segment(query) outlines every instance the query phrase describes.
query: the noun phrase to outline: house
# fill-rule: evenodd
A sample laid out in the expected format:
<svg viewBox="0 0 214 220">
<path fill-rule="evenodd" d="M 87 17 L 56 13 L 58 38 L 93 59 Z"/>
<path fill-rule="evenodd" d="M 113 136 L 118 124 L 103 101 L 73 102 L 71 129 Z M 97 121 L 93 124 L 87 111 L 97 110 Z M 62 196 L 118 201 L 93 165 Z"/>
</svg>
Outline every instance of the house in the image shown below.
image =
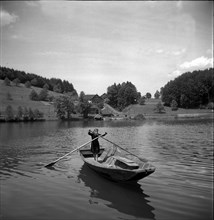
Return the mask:
<svg viewBox="0 0 214 220">
<path fill-rule="evenodd" d="M 91 103 L 96 104 L 100 103 L 104 101 L 103 98 L 96 94 L 97 95 L 85 95 L 84 97 L 87 101 Z"/>
<path fill-rule="evenodd" d="M 94 115 L 99 113 L 100 111 L 98 107 L 96 106 L 98 105 L 92 104 L 89 111 L 89 114 Z"/>
<path fill-rule="evenodd" d="M 101 114 L 104 116 L 108 117 L 117 116 L 121 115 L 121 112 L 118 111 L 106 103 L 105 102 L 103 109 L 101 109 Z"/>
</svg>

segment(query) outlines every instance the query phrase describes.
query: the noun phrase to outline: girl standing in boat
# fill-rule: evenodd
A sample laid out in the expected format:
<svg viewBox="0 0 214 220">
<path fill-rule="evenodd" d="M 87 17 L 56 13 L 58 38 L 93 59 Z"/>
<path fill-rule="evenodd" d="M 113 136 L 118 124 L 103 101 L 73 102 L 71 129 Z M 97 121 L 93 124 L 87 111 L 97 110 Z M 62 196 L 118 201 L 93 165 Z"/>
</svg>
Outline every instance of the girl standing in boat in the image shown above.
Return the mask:
<svg viewBox="0 0 214 220">
<path fill-rule="evenodd" d="M 92 141 L 91 146 L 91 150 L 93 154 L 95 160 L 97 161 L 98 159 L 98 155 L 100 151 L 100 147 L 98 139 L 99 138 L 95 139 L 96 140 Z M 98 133 L 98 129 L 96 127 L 93 132 L 90 130 L 89 129 L 88 133 L 92 138 L 93 139 L 101 135 L 101 134 Z M 101 136 L 103 136 L 107 134 L 106 132 L 104 135 Z"/>
</svg>

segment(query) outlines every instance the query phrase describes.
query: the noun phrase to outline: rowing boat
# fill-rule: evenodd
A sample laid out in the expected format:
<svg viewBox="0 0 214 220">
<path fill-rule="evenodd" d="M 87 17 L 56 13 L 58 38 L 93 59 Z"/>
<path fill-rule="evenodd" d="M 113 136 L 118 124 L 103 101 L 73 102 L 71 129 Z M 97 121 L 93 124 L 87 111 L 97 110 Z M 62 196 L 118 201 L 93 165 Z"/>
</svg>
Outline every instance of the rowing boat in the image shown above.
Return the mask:
<svg viewBox="0 0 214 220">
<path fill-rule="evenodd" d="M 122 153 L 115 145 L 114 147 L 106 148 L 101 148 L 99 153 L 98 156 L 98 161 L 94 160 L 93 154 L 92 153 L 90 149 L 79 149 L 80 155 L 83 160 L 90 168 L 98 173 L 103 176 L 109 179 L 117 182 L 136 181 L 137 181 L 151 174 L 155 171 L 155 167 L 151 164 L 146 159 L 140 158 L 136 156 L 133 156 L 133 154 L 127 154 L 126 150 L 126 154 Z"/>
</svg>

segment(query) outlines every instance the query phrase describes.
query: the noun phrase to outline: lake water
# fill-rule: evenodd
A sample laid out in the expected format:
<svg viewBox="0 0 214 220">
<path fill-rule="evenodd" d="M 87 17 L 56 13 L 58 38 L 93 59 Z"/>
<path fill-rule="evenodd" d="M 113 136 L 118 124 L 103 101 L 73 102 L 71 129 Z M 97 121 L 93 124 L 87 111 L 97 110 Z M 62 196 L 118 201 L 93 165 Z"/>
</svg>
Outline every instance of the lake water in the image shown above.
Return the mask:
<svg viewBox="0 0 214 220">
<path fill-rule="evenodd" d="M 213 201 L 213 126 L 212 121 L 189 120 L 147 121 L 142 122 L 130 121 L 115 121 L 107 122 L 103 121 L 89 122 L 59 122 L 15 123 L 0 124 L 0 157 L 1 161 L 0 168 L 1 187 L 0 204 L 0 219 L 34 220 L 83 219 L 151 219 L 163 220 L 167 219 L 211 220 L 213 213 L 212 209 Z M 107 138 L 135 154 L 148 159 L 157 168 L 154 173 L 135 184 L 125 184 L 115 183 L 105 179 L 86 167 L 77 152 L 72 154 L 66 159 L 60 161 L 54 165 L 53 169 L 48 169 L 43 166 L 90 140 L 90 136 L 87 135 L 88 129 L 92 129 L 98 127 L 100 133 L 108 132 Z M 108 142 L 100 139 L 100 145 L 107 146 Z"/>
</svg>

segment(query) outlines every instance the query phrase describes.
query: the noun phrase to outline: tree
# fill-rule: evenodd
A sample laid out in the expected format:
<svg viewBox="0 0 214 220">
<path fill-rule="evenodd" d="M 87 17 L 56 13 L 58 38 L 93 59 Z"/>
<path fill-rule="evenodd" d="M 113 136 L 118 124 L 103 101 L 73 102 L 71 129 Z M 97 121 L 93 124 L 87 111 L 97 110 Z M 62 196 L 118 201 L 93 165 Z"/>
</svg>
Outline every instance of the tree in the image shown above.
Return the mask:
<svg viewBox="0 0 214 220">
<path fill-rule="evenodd" d="M 31 85 L 42 88 L 45 86 L 48 90 L 53 90 L 53 87 L 58 84 L 59 86 L 60 84 L 60 92 L 71 93 L 75 96 L 77 96 L 77 93 L 72 84 L 72 83 L 69 82 L 64 80 L 54 78 L 48 79 L 45 78 L 35 74 L 29 73 L 27 73 L 23 71 L 15 70 L 10 68 L 2 67 L 0 65 L 0 79 L 4 80 L 6 77 L 11 81 L 12 81 L 18 86 L 15 79 L 19 79 L 20 82 L 24 84 L 28 81 L 33 83 Z M 47 88 L 47 84 L 48 86 L 50 88 Z M 56 90 L 59 91 L 59 88 Z"/>
<path fill-rule="evenodd" d="M 43 89 L 49 90 L 49 86 L 46 82 L 45 85 L 44 84 Z"/>
<path fill-rule="evenodd" d="M 120 110 L 124 109 L 127 106 L 131 104 L 136 104 L 140 98 L 141 96 L 142 95 L 138 92 L 137 91 L 136 87 L 130 82 L 127 81 L 126 83 L 124 82 L 121 84 L 116 85 L 116 83 L 115 83 L 111 86 L 108 87 L 107 92 L 107 97 L 109 100 L 109 105 Z"/>
<path fill-rule="evenodd" d="M 20 84 L 20 80 L 17 78 L 16 77 L 13 81 L 13 83 L 17 86 L 21 85 Z"/>
<path fill-rule="evenodd" d="M 145 103 L 146 98 L 147 97 L 143 96 L 139 99 L 139 104 L 142 105 L 146 104 Z"/>
<path fill-rule="evenodd" d="M 46 101 L 48 96 L 48 90 L 45 88 L 44 88 L 40 91 L 39 96 L 39 100 L 42 101 Z"/>
<path fill-rule="evenodd" d="M 37 101 L 39 100 L 39 96 L 35 90 L 33 89 L 30 94 L 29 96 L 30 100 Z"/>
<path fill-rule="evenodd" d="M 28 107 L 24 107 L 23 118 L 26 122 L 29 118 L 29 112 L 27 108 Z"/>
<path fill-rule="evenodd" d="M 10 121 L 14 119 L 14 114 L 13 109 L 11 105 L 8 105 L 6 108 L 5 112 L 6 114 L 6 121 Z"/>
<path fill-rule="evenodd" d="M 109 105 L 111 105 L 113 107 L 117 108 L 118 104 L 118 94 L 121 87 L 121 86 L 119 83 L 117 86 L 115 82 L 113 85 L 108 87 L 107 90 L 107 94 L 109 101 Z"/>
<path fill-rule="evenodd" d="M 29 112 L 28 118 L 30 119 L 28 120 L 32 120 L 30 121 L 34 120 L 34 113 L 30 107 L 28 112 Z"/>
<path fill-rule="evenodd" d="M 34 117 L 35 119 L 39 119 L 41 116 L 40 112 L 37 108 L 33 111 Z"/>
<path fill-rule="evenodd" d="M 87 118 L 91 107 L 91 103 L 88 102 L 85 97 L 85 94 L 82 90 L 80 93 L 79 99 L 79 103 L 78 107 L 79 111 L 83 116 L 85 118 Z"/>
<path fill-rule="evenodd" d="M 171 110 L 174 111 L 178 110 L 178 105 L 176 101 L 177 100 L 172 100 L 171 105 Z"/>
<path fill-rule="evenodd" d="M 210 109 L 214 109 L 214 103 L 212 102 L 208 103 L 208 104 L 207 108 Z"/>
<path fill-rule="evenodd" d="M 161 87 L 160 90 L 160 95 L 162 98 L 163 91 L 163 87 Z"/>
<path fill-rule="evenodd" d="M 87 101 L 87 100 L 83 100 L 85 101 L 79 103 L 79 108 L 81 115 L 82 113 L 84 118 L 88 118 L 88 116 L 90 109 L 92 105 L 92 104 Z"/>
<path fill-rule="evenodd" d="M 158 102 L 154 109 L 155 112 L 161 113 L 165 112 L 165 109 L 162 103 L 160 102 Z"/>
<path fill-rule="evenodd" d="M 31 84 L 28 80 L 25 84 L 26 89 L 27 88 L 30 88 L 31 86 Z"/>
<path fill-rule="evenodd" d="M 38 82 L 37 78 L 35 78 L 31 80 L 31 85 L 36 86 L 37 86 Z"/>
<path fill-rule="evenodd" d="M 127 82 L 122 84 L 120 90 L 119 88 L 118 97 L 118 103 L 117 105 L 120 110 L 124 109 L 126 107 L 131 104 L 136 104 L 139 98 L 139 93 L 137 91 L 135 86 L 130 82 Z"/>
<path fill-rule="evenodd" d="M 84 102 L 85 98 L 85 94 L 82 90 L 80 93 L 79 100 L 80 102 Z"/>
<path fill-rule="evenodd" d="M 41 113 L 37 108 L 33 111 L 34 117 L 34 119 L 39 119 L 43 118 L 44 115 L 42 111 Z"/>
<path fill-rule="evenodd" d="M 170 105 L 173 99 L 174 100 L 178 103 L 178 107 L 189 108 L 197 108 L 200 106 L 206 106 L 210 101 L 214 101 L 214 85 L 213 68 L 209 68 L 211 69 L 200 70 L 191 72 L 188 72 L 184 73 L 173 80 L 169 81 L 162 89 L 161 94 L 162 92 L 162 100 L 165 104 L 166 106 L 170 106 Z"/>
<path fill-rule="evenodd" d="M 57 112 L 57 117 L 61 119 L 70 119 L 71 115 L 74 111 L 74 105 L 71 99 L 67 96 L 60 96 L 60 97 L 55 99 L 55 103 L 54 103 L 56 114 Z"/>
<path fill-rule="evenodd" d="M 6 77 L 4 80 L 4 84 L 7 86 L 10 86 L 10 80 Z"/>
<path fill-rule="evenodd" d="M 154 95 L 155 99 L 159 99 L 160 95 L 160 92 L 157 90 Z"/>
<path fill-rule="evenodd" d="M 54 85 L 53 90 L 54 92 L 61 93 L 62 92 L 61 85 L 59 83 L 56 85 Z"/>
<path fill-rule="evenodd" d="M 152 97 L 151 93 L 147 92 L 146 94 L 146 98 L 149 99 Z"/>
<path fill-rule="evenodd" d="M 19 106 L 17 112 L 17 119 L 20 120 L 22 119 L 23 115 L 23 110 L 21 106 Z"/>
<path fill-rule="evenodd" d="M 189 98 L 184 94 L 182 94 L 180 98 L 180 106 L 184 108 L 188 108 L 186 107 L 189 106 Z"/>
</svg>

